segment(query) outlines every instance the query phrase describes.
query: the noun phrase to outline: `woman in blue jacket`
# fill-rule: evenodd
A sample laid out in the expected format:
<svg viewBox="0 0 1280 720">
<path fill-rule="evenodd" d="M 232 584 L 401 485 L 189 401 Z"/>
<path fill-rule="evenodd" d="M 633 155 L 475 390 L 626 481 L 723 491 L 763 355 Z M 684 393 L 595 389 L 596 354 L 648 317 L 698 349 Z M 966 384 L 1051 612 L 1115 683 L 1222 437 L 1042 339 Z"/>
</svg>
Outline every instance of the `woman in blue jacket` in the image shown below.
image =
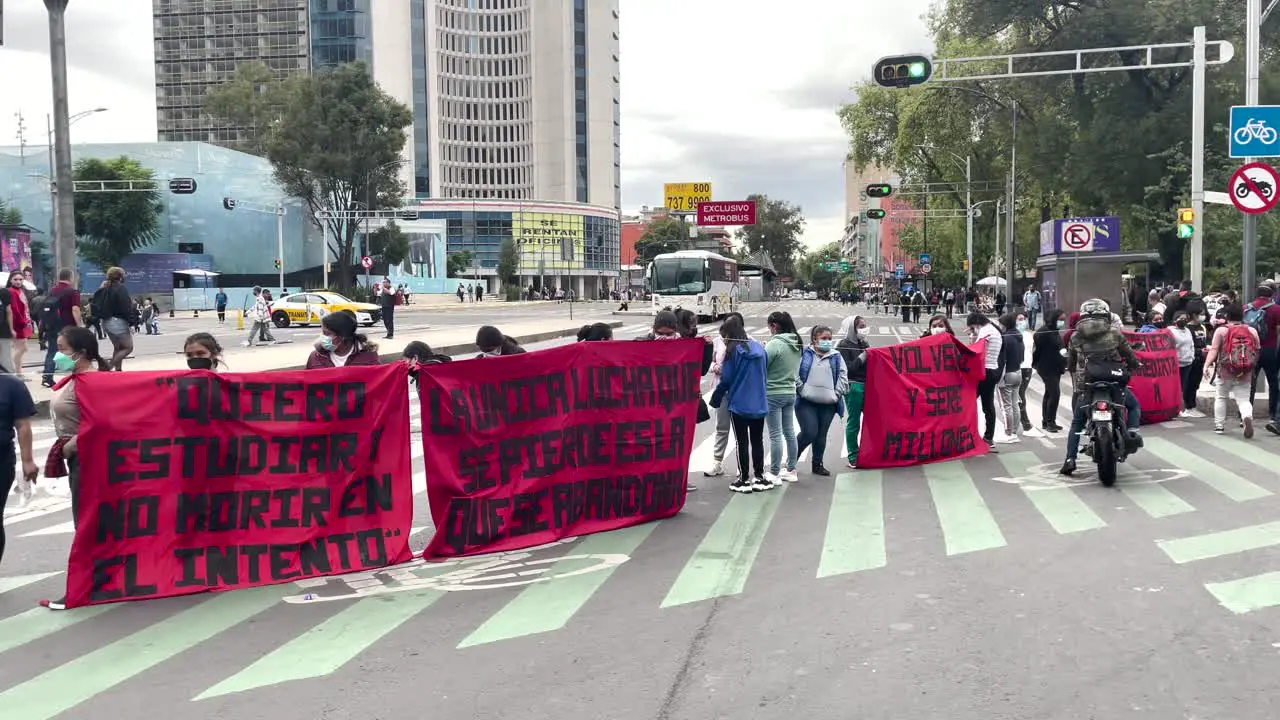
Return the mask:
<svg viewBox="0 0 1280 720">
<path fill-rule="evenodd" d="M 729 487 L 733 492 L 748 493 L 772 489 L 774 485 L 764 477 L 763 429 L 768 410 L 766 396 L 766 354 L 763 346 L 748 337 L 741 320 L 731 316 L 721 326 L 720 333 L 726 344 L 725 360 L 722 366 L 720 380 L 711 398 L 711 406 L 718 408 L 727 399 L 737 448 L 739 476 Z"/>
</svg>

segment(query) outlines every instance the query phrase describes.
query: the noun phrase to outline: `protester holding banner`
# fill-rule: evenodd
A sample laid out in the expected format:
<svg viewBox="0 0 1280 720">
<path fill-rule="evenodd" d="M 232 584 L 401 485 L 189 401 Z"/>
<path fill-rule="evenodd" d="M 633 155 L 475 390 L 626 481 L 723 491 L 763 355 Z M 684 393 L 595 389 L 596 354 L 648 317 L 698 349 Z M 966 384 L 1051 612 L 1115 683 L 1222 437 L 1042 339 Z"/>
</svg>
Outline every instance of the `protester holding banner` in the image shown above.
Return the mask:
<svg viewBox="0 0 1280 720">
<path fill-rule="evenodd" d="M 944 333 L 944 332 L 954 337 L 955 335 L 948 318 L 944 315 L 938 314 L 930 318 L 928 326 L 921 334 L 921 339 L 929 336 Z"/>
<path fill-rule="evenodd" d="M 1001 353 L 1003 346 L 1003 338 L 1000 332 L 982 312 L 970 312 L 966 320 L 972 343 L 985 342 L 984 361 L 984 378 L 979 384 L 977 390 L 984 417 L 983 439 L 994 453 L 994 435 L 996 426 L 995 391 L 1001 380 Z"/>
<path fill-rule="evenodd" d="M 1206 366 L 1214 368 L 1215 376 L 1214 429 L 1217 434 L 1224 434 L 1228 395 L 1235 399 L 1243 425 L 1243 434 L 1246 439 L 1253 437 L 1253 405 L 1249 397 L 1249 385 L 1260 354 L 1260 343 L 1257 331 L 1243 323 L 1244 309 L 1236 303 L 1225 307 L 1226 327 L 1215 335 L 1206 360 Z"/>
<path fill-rule="evenodd" d="M 797 452 L 801 455 L 809 446 L 813 449 L 811 470 L 814 475 L 827 476 L 831 474 L 824 466 L 826 439 L 835 414 L 844 415 L 843 398 L 848 389 L 847 371 L 839 353 L 835 352 L 831 329 L 817 324 L 811 331 L 810 345 L 803 349 L 796 385 L 798 395 L 795 412 L 800 428 Z M 796 478 L 792 477 L 788 481 L 795 482 Z"/>
<path fill-rule="evenodd" d="M 53 358 L 56 371 L 71 373 L 55 384 L 50 407 L 56 439 L 50 448 L 43 473 L 48 478 L 67 477 L 71 500 L 73 526 L 78 526 L 80 501 L 80 464 L 77 439 L 81 423 L 81 412 L 76 388 L 80 377 L 85 373 L 110 370 L 110 365 L 100 355 L 98 339 L 91 330 L 81 327 L 66 327 L 59 332 L 56 341 L 57 352 Z M 41 604 L 54 611 L 67 609 L 65 596 L 55 600 L 44 600 Z"/>
<path fill-rule="evenodd" d="M 477 358 L 506 356 L 523 354 L 527 352 L 515 339 L 505 335 L 497 328 L 493 326 L 483 326 L 478 329 L 475 343 L 480 352 Z"/>
<path fill-rule="evenodd" d="M 845 438 L 848 451 L 847 460 L 848 467 L 856 469 L 859 447 L 859 438 L 865 397 L 866 369 L 866 352 L 870 346 L 861 333 L 867 326 L 862 317 L 855 315 L 845 319 L 841 327 L 843 338 L 837 347 L 847 367 L 848 381 L 848 390 L 845 396 L 846 413 L 845 422 Z"/>
<path fill-rule="evenodd" d="M 223 358 L 223 349 L 217 340 L 212 334 L 205 332 L 198 332 L 189 336 L 184 343 L 184 352 L 188 368 L 193 369 L 215 370 L 226 367 Z"/>
<path fill-rule="evenodd" d="M 1009 313 L 998 319 L 1002 337 L 1000 365 L 1001 378 L 998 388 L 1000 395 L 1005 431 L 1005 443 L 1019 443 L 1018 433 L 1019 419 L 1021 414 L 1018 391 L 1021 381 L 1020 370 L 1025 352 L 1022 338 L 1017 325 L 1016 315 Z"/>
<path fill-rule="evenodd" d="M 349 366 L 366 366 L 379 364 L 378 345 L 370 342 L 364 334 L 358 333 L 356 317 L 352 312 L 345 310 L 328 314 L 321 320 L 322 330 L 322 337 L 316 344 L 306 363 L 306 369 L 321 369 Z"/>
<path fill-rule="evenodd" d="M 766 491 L 776 486 L 764 476 L 763 431 L 766 417 L 772 410 L 766 398 L 767 376 L 767 357 L 765 349 L 756 341 L 749 338 L 741 324 L 734 319 L 721 325 L 720 332 L 728 347 L 719 382 L 712 395 L 711 406 L 718 409 L 723 402 L 728 404 L 737 448 L 739 475 L 730 486 L 731 491 L 742 493 Z"/>
</svg>

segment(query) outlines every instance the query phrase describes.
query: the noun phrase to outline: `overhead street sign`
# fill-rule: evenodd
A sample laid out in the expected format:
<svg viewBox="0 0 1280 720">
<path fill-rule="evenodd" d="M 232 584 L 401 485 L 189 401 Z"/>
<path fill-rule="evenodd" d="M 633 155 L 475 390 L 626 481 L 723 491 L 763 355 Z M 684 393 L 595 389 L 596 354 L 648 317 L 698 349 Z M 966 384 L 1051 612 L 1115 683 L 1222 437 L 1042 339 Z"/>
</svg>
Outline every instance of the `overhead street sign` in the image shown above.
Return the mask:
<svg viewBox="0 0 1280 720">
<path fill-rule="evenodd" d="M 757 204 L 753 201 L 713 201 L 697 203 L 697 226 L 746 226 L 755 224 L 757 216 Z"/>
<path fill-rule="evenodd" d="M 1091 252 L 1094 248 L 1094 227 L 1092 223 L 1082 222 L 1063 224 L 1061 239 L 1061 252 Z"/>
<path fill-rule="evenodd" d="M 931 271 L 931 264 L 927 263 L 920 264 L 920 272 L 924 274 L 929 274 Z"/>
<path fill-rule="evenodd" d="M 710 202 L 712 198 L 712 183 L 664 183 L 664 207 L 671 211 L 682 212 L 695 212 L 699 203 Z"/>
<path fill-rule="evenodd" d="M 170 193 L 178 195 L 182 195 L 195 194 L 197 187 L 196 179 L 191 178 L 174 178 L 169 181 L 168 186 Z"/>
<path fill-rule="evenodd" d="M 1229 149 L 1231 158 L 1250 157 L 1280 157 L 1280 105 L 1267 105 L 1263 106 L 1233 106 L 1230 111 Z"/>
<path fill-rule="evenodd" d="M 929 253 L 920 253 L 919 258 L 919 264 L 924 265 L 928 265 L 931 261 L 931 257 Z"/>
<path fill-rule="evenodd" d="M 836 272 L 847 273 L 850 269 L 850 263 L 847 261 L 828 261 L 823 263 L 823 269 L 829 272 Z"/>
<path fill-rule="evenodd" d="M 374 262 L 371 256 L 363 256 L 361 259 L 361 266 L 367 270 L 373 266 Z"/>
<path fill-rule="evenodd" d="M 1255 215 L 1264 213 L 1275 207 L 1278 197 L 1277 189 L 1280 185 L 1280 174 L 1271 166 L 1261 162 L 1254 162 L 1242 166 L 1233 173 L 1229 185 L 1229 195 L 1236 208 L 1247 214 Z"/>
</svg>

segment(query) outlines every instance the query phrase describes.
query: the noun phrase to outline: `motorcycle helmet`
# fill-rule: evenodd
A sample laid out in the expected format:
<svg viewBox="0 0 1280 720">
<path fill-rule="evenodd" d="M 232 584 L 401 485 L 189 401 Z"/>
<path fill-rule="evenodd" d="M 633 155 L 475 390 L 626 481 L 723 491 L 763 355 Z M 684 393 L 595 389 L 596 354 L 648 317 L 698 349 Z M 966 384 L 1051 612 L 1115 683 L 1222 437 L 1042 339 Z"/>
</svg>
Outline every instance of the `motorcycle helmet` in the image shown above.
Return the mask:
<svg viewBox="0 0 1280 720">
<path fill-rule="evenodd" d="M 1108 303 L 1104 300 L 1095 298 L 1086 301 L 1081 305 L 1079 310 L 1081 317 L 1095 316 L 1110 319 L 1112 314 Z"/>
</svg>

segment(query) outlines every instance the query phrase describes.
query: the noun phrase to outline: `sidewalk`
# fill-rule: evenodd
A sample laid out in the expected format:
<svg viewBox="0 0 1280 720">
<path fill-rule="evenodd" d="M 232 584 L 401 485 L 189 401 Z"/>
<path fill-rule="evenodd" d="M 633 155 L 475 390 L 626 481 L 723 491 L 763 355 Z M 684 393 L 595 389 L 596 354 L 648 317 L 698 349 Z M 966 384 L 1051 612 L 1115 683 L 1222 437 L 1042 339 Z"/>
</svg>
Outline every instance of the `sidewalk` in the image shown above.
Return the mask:
<svg viewBox="0 0 1280 720">
<path fill-rule="evenodd" d="M 451 326 L 399 333 L 393 341 L 371 335 L 370 341 L 376 343 L 383 362 L 399 360 L 405 346 L 412 341 L 426 342 L 435 353 L 453 356 L 479 352 L 474 343 L 476 327 Z M 237 347 L 225 349 L 224 359 L 230 372 L 255 372 L 303 368 L 312 349 L 311 344 L 290 343 L 251 348 Z M 524 345 L 576 335 L 582 324 L 570 324 L 561 319 L 522 321 L 501 326 L 504 333 Z M 169 355 L 153 355 L 127 360 L 125 372 L 175 370 L 186 369 L 180 351 Z M 36 404 L 38 417 L 48 417 L 48 406 L 53 391 L 39 385 L 39 372 L 30 374 L 33 380 L 27 385 Z M 607 323 L 614 328 L 624 326 L 622 321 Z"/>
</svg>

